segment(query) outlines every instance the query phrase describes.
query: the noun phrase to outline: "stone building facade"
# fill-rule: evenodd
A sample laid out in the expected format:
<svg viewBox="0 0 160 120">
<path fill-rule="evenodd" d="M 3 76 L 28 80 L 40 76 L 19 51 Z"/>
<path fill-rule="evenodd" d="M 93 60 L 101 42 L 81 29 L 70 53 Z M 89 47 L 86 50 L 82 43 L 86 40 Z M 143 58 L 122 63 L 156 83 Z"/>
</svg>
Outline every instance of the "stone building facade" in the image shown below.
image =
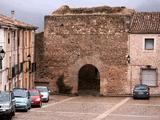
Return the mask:
<svg viewBox="0 0 160 120">
<path fill-rule="evenodd" d="M 160 27 L 159 23 L 160 19 L 160 13 L 154 12 L 156 13 L 150 12 L 152 13 L 145 13 L 141 12 L 143 13 L 138 13 L 133 16 L 129 38 L 129 52 L 130 57 L 129 72 L 128 71 L 129 77 L 128 79 L 130 79 L 132 88 L 137 84 L 147 84 L 149 87 L 150 85 L 150 90 L 151 94 L 159 94 L 160 92 L 160 86 L 159 88 L 160 82 L 160 56 Z"/>
<path fill-rule="evenodd" d="M 41 53 L 38 53 L 37 58 L 38 67 L 37 72 L 37 81 L 45 83 L 48 85 L 52 92 L 67 92 L 75 94 L 85 89 L 96 90 L 102 95 L 123 95 L 130 94 L 130 82 L 127 77 L 128 77 L 128 65 L 126 56 L 128 53 L 128 33 L 131 19 L 134 12 L 133 10 L 130 10 L 124 7 L 117 7 L 113 8 L 109 7 L 83 8 L 69 8 L 68 6 L 64 6 L 52 13 L 52 15 L 45 16 L 45 25 L 43 45 Z M 87 76 L 93 76 L 88 78 Z"/>
</svg>

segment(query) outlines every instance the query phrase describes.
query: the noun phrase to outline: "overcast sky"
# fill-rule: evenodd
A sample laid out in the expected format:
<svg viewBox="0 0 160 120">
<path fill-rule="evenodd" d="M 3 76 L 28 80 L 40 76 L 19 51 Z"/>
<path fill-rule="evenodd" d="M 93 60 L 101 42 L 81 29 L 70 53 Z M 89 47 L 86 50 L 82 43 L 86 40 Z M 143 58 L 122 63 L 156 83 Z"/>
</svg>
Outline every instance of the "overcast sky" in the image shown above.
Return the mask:
<svg viewBox="0 0 160 120">
<path fill-rule="evenodd" d="M 16 18 L 39 27 L 39 31 L 42 31 L 43 29 L 44 20 L 44 16 L 47 15 L 51 14 L 54 10 L 58 9 L 60 6 L 64 5 L 68 5 L 71 7 L 86 7 L 105 6 L 103 5 L 112 6 L 125 6 L 129 8 L 135 9 L 138 11 L 160 11 L 160 0 L 0 0 L 0 13 L 5 15 L 10 16 L 10 12 L 11 10 L 15 10 L 16 12 Z"/>
</svg>

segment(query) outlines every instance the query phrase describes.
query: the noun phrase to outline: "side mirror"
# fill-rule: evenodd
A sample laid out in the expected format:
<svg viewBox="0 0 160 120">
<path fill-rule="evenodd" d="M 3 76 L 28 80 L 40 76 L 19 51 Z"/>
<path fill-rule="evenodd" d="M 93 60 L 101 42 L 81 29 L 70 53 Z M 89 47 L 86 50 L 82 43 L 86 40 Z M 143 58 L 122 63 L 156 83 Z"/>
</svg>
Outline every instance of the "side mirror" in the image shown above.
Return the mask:
<svg viewBox="0 0 160 120">
<path fill-rule="evenodd" d="M 14 99 L 12 99 L 12 102 L 16 102 L 16 100 Z"/>
<path fill-rule="evenodd" d="M 32 97 L 29 95 L 28 98 L 29 99 Z"/>
<path fill-rule="evenodd" d="M 52 91 L 48 90 L 49 93 Z"/>
</svg>

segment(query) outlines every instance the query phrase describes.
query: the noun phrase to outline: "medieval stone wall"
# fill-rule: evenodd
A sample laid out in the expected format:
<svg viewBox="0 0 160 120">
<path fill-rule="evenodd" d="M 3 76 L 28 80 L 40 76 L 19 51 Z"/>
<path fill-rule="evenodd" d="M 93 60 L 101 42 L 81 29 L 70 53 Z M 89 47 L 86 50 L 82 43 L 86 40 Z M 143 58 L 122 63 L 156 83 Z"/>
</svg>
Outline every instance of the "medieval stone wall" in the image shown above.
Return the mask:
<svg viewBox="0 0 160 120">
<path fill-rule="evenodd" d="M 97 68 L 100 73 L 100 93 L 104 95 L 130 94 L 129 82 L 127 79 L 127 69 L 128 71 L 126 56 L 128 53 L 128 47 L 127 47 L 129 23 L 131 16 L 129 15 L 107 15 L 85 14 L 83 15 L 54 15 L 45 17 L 45 26 L 43 46 L 44 51 L 39 55 L 42 57 L 39 63 L 39 73 L 43 73 L 43 75 L 37 75 L 37 80 L 48 80 L 50 89 L 54 92 L 58 92 L 57 81 L 62 80 L 66 86 L 71 88 L 71 93 L 77 93 L 78 83 L 78 73 L 81 67 L 87 64 L 91 64 Z"/>
</svg>

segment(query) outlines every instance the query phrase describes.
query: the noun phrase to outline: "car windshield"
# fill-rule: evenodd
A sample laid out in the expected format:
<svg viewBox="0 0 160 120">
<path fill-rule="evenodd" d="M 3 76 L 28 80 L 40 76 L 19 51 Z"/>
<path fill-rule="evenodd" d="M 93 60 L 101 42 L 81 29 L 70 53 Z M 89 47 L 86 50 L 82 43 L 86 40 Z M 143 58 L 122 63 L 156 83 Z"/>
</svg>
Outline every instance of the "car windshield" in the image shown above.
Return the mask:
<svg viewBox="0 0 160 120">
<path fill-rule="evenodd" d="M 37 89 L 41 92 L 48 92 L 48 89 L 45 87 L 37 87 Z"/>
<path fill-rule="evenodd" d="M 26 98 L 27 96 L 27 92 L 24 90 L 17 90 L 13 91 L 15 97 L 19 97 Z"/>
<path fill-rule="evenodd" d="M 33 96 L 39 96 L 39 92 L 37 91 L 30 91 L 30 95 Z"/>
<path fill-rule="evenodd" d="M 9 93 L 0 93 L 0 102 L 5 102 L 10 100 L 10 96 Z"/>
<path fill-rule="evenodd" d="M 147 87 L 145 86 L 138 86 L 134 89 L 137 90 L 147 90 Z"/>
</svg>

